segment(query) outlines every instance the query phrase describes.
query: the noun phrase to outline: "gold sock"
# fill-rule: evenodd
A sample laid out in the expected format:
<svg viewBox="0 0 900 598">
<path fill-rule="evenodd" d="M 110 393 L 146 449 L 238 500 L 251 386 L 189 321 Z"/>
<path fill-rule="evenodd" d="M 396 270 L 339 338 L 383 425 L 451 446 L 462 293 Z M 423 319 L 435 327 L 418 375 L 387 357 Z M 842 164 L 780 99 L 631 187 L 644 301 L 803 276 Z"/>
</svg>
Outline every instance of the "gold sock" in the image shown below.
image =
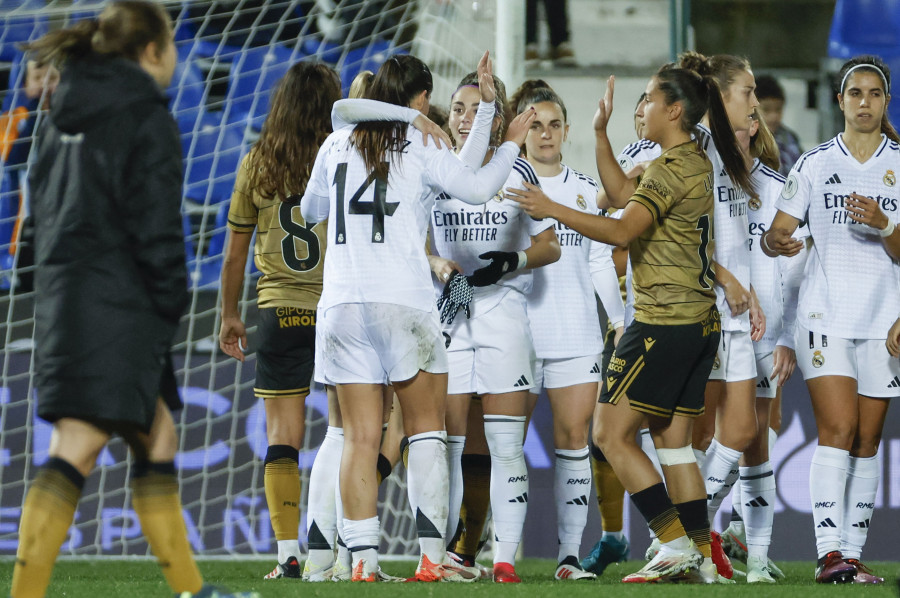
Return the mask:
<svg viewBox="0 0 900 598">
<path fill-rule="evenodd" d="M 132 504 L 137 515 L 144 535 L 154 555 L 157 559 L 168 584 L 176 594 L 187 591 L 195 594 L 202 588 L 203 581 L 192 554 L 183 517 L 173 463 L 138 463 L 133 469 L 134 473 L 131 481 L 132 493 Z"/>
<path fill-rule="evenodd" d="M 659 540 L 663 543 L 669 542 L 686 535 L 684 528 L 678 516 L 677 511 L 673 506 L 649 522 L 649 526 Z"/>
<path fill-rule="evenodd" d="M 18 546 L 10 593 L 13 598 L 43 598 L 48 586 L 56 558 L 73 521 L 77 503 L 84 483 L 84 477 L 68 463 L 59 458 L 52 458 L 39 471 L 27 495 L 21 517 Z"/>
<path fill-rule="evenodd" d="M 485 525 L 490 504 L 490 474 L 491 468 L 489 455 L 468 455 L 464 454 L 461 458 L 464 485 L 463 498 L 461 507 L 460 518 L 464 525 L 464 530 L 460 535 L 452 550 L 458 554 L 468 557 L 476 557 Z"/>
<path fill-rule="evenodd" d="M 297 458 L 287 457 L 282 457 L 271 460 L 267 457 L 264 475 L 265 494 L 270 514 L 271 523 L 276 540 L 297 540 L 300 517 L 299 505 L 301 493 L 301 484 Z"/>
<path fill-rule="evenodd" d="M 705 499 L 700 499 L 677 504 L 675 506 L 679 514 L 679 518 L 689 538 L 694 542 L 698 549 L 704 557 L 711 557 L 711 541 L 710 528 L 708 520 L 707 504 Z"/>
<path fill-rule="evenodd" d="M 591 462 L 595 488 L 603 532 L 615 532 L 622 531 L 623 525 L 624 495 L 625 491 L 624 487 L 613 470 L 612 466 L 606 461 L 600 461 L 592 457 Z"/>
</svg>

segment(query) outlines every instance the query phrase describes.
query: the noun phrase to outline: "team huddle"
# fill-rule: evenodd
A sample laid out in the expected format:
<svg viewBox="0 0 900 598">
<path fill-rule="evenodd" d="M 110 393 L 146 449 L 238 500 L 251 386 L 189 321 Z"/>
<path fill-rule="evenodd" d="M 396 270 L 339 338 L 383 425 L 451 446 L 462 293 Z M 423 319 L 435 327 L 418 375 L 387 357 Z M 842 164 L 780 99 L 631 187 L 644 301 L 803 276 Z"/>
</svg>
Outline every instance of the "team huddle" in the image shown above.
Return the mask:
<svg viewBox="0 0 900 598">
<path fill-rule="evenodd" d="M 394 580 L 378 567 L 377 487 L 402 457 L 422 555 L 412 580 L 520 582 L 514 565 L 528 506 L 529 485 L 523 445 L 528 420 L 543 388 L 553 412 L 559 580 L 591 579 L 629 554 L 621 523 L 625 490 L 647 522 L 652 539 L 646 565 L 623 582 L 735 583 L 729 556 L 745 562 L 747 583 L 775 583 L 783 574 L 768 557 L 776 495 L 769 454 L 780 426 L 780 390 L 798 364 L 809 387 L 820 435 L 809 478 L 817 538 L 817 582 L 882 583 L 860 560 L 879 482 L 876 454 L 889 398 L 897 393 L 900 302 L 894 166 L 900 147 L 885 114 L 890 72 L 875 56 L 848 61 L 838 96 L 847 121 L 844 133 L 802 155 L 785 180 L 774 138 L 759 114 L 753 73 L 745 59 L 689 53 L 662 67 L 650 81 L 633 114 L 638 140 L 616 155 L 605 132 L 613 107 L 613 77 L 593 119 L 599 182 L 564 165 L 560 148 L 569 128 L 564 100 L 542 80 L 527 81 L 508 99 L 486 56 L 451 96 L 447 125 L 453 144 L 428 117 L 433 83 L 427 66 L 412 56 L 397 56 L 356 82 L 350 99 L 318 98 L 319 122 L 331 111 L 333 129 L 297 181 L 276 195 L 273 210 L 252 186 L 236 190 L 229 217 L 236 257 L 247 252 L 250 229 L 260 227 L 255 254 L 261 270 L 260 312 L 287 307 L 317 310 L 307 325 L 280 328 L 261 316 L 256 393 L 266 400 L 270 428 L 287 427 L 273 404 L 293 396 L 300 416 L 311 370 L 329 392 L 329 429 L 310 476 L 308 527 L 309 551 L 304 567 L 297 540 L 297 438 L 272 437 L 266 461 L 266 489 L 279 548 L 278 565 L 266 578 Z M 236 313 L 238 285 L 222 280 L 226 293 L 220 342 L 225 351 L 239 358 L 247 337 L 224 314 Z M 605 533 L 585 558 L 580 558 L 593 477 Z M 271 300 L 273 289 L 320 285 L 319 301 Z M 734 506 L 731 524 L 719 534 L 709 525 L 729 492 Z M 493 570 L 476 562 L 489 522 L 493 532 Z M 263 153 L 253 150 L 241 170 L 263 172 Z M 599 297 L 610 320 L 604 344 L 596 302 Z M 265 128 L 258 148 L 262 148 L 275 129 Z M 308 231 L 303 239 L 284 225 Z"/>
<path fill-rule="evenodd" d="M 900 394 L 900 242 L 896 171 L 900 139 L 886 117 L 891 74 L 880 58 L 862 55 L 843 65 L 837 95 L 846 125 L 836 137 L 801 155 L 785 179 L 775 139 L 759 113 L 755 78 L 747 60 L 687 52 L 652 76 L 633 113 L 637 141 L 616 154 L 607 134 L 615 94 L 612 76 L 593 118 L 599 181 L 563 164 L 561 148 L 570 128 L 564 101 L 544 80 L 525 81 L 509 98 L 486 54 L 451 96 L 445 131 L 431 119 L 432 72 L 413 55 L 393 55 L 375 73 L 361 73 L 343 100 L 339 76 L 322 63 L 298 62 L 279 83 L 259 139 L 241 164 L 228 214 L 229 235 L 222 272 L 221 350 L 242 361 L 249 342 L 238 304 L 251 243 L 259 277 L 255 394 L 264 400 L 266 424 L 265 490 L 279 561 L 265 579 L 520 583 L 515 566 L 530 497 L 523 443 L 538 397 L 545 390 L 553 417 L 558 554 L 555 580 L 590 580 L 630 555 L 622 524 L 626 490 L 653 537 L 646 564 L 623 582 L 736 583 L 729 556 L 745 562 L 747 583 L 775 583 L 784 575 L 768 557 L 776 496 L 770 453 L 780 427 L 780 389 L 799 365 L 812 401 L 819 435 L 809 474 L 819 583 L 884 583 L 861 560 L 880 478 L 877 455 L 889 399 Z M 50 33 L 28 46 L 42 60 L 64 66 L 32 172 L 36 267 L 35 385 L 41 397 L 37 414 L 54 425 L 48 461 L 38 470 L 23 507 L 11 597 L 42 597 L 87 478 L 111 435 L 120 433 L 132 449 L 131 496 L 142 530 L 172 590 L 184 598 L 256 598 L 256 593 L 228 594 L 204 582 L 191 554 L 178 495 L 174 410 L 180 406 L 169 349 L 187 299 L 180 215 L 181 183 L 177 131 L 160 92 L 171 82 L 176 60 L 171 22 L 158 3 L 124 0 L 108 5 L 98 18 Z M 410 579 L 390 577 L 379 567 L 378 487 L 402 459 L 421 552 Z M 300 498 L 299 452 L 312 379 L 328 390 L 328 428 L 310 475 L 305 563 L 299 544 Z M 581 559 L 592 484 L 600 506 L 604 534 Z M 732 494 L 732 522 L 720 533 L 709 526 L 727 495 Z M 476 557 L 491 536 L 494 566 L 483 567 Z M 106 105 L 86 102 L 101 81 Z M 609 319 L 605 334 L 598 316 L 598 297 Z"/>
</svg>

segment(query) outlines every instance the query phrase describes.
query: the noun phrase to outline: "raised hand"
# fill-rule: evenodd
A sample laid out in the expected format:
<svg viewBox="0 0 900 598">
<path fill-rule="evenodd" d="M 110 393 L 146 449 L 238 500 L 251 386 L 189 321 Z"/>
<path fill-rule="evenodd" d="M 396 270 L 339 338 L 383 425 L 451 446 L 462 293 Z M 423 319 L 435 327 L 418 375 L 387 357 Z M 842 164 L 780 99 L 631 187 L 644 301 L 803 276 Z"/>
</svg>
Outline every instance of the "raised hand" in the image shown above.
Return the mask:
<svg viewBox="0 0 900 598">
<path fill-rule="evenodd" d="M 479 62 L 477 68 L 477 72 L 479 84 L 479 89 L 482 101 L 487 103 L 491 103 L 495 101 L 496 95 L 492 69 L 492 61 L 488 51 L 486 51 Z"/>
<path fill-rule="evenodd" d="M 608 79 L 607 86 L 604 96 L 598 101 L 598 108 L 593 119 L 593 127 L 596 132 L 605 132 L 613 110 L 613 101 L 615 81 L 615 77 L 611 75 Z"/>
</svg>

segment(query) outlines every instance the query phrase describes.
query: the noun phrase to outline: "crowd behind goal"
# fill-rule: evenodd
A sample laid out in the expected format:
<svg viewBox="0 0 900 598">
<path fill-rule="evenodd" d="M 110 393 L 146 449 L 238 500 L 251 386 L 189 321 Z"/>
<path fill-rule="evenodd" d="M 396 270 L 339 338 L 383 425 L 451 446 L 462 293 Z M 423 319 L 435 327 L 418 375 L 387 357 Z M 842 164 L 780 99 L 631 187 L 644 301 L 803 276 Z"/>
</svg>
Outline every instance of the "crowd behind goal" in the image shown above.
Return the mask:
<svg viewBox="0 0 900 598">
<path fill-rule="evenodd" d="M 780 390 L 799 367 L 813 403 L 818 439 L 809 475 L 819 583 L 884 584 L 862 559 L 879 483 L 878 451 L 890 398 L 900 393 L 900 241 L 895 181 L 900 140 L 887 115 L 892 73 L 878 56 L 858 56 L 843 64 L 836 93 L 845 122 L 843 131 L 787 165 L 762 113 L 752 66 L 744 57 L 686 52 L 658 69 L 639 98 L 619 98 L 614 117 L 615 77 L 610 77 L 593 119 L 598 178 L 565 165 L 561 149 L 570 128 L 565 100 L 544 80 L 528 79 L 509 95 L 487 52 L 459 82 L 445 107 L 428 64 L 400 51 L 347 83 L 332 67 L 314 60 L 295 61 L 276 83 L 256 141 L 236 167 L 222 261 L 219 347 L 237 361 L 256 351 L 254 394 L 264 402 L 267 440 L 263 482 L 278 553 L 266 580 L 397 582 L 521 583 L 515 565 L 529 503 L 529 474 L 523 450 L 529 420 L 544 390 L 553 416 L 558 555 L 553 577 L 563 583 L 593 579 L 630 555 L 622 524 L 626 491 L 653 538 L 644 566 L 622 578 L 624 583 L 775 584 L 785 576 L 769 557 L 776 490 L 770 455 L 780 423 Z M 35 386 L 39 392 L 38 415 L 54 425 L 48 460 L 38 469 L 23 505 L 11 597 L 43 597 L 87 478 L 113 434 L 122 437 L 132 451 L 131 496 L 144 535 L 171 589 L 183 598 L 236 596 L 204 582 L 191 553 L 176 480 L 174 411 L 181 407 L 170 348 L 189 295 L 183 240 L 181 147 L 164 91 L 179 64 L 171 18 L 159 4 L 122 0 L 69 27 L 51 31 L 23 46 L 45 86 L 27 189 L 35 268 Z M 402 459 L 419 548 L 419 562 L 410 578 L 392 577 L 379 567 L 378 487 Z M 300 452 L 304 439 L 305 400 L 314 381 L 328 389 L 328 429 L 310 473 L 305 552 L 300 542 Z M 257 270 L 259 326 L 250 339 L 239 305 L 251 249 Z M 606 131 L 611 118 L 633 119 L 636 141 L 614 149 Z M 593 495 L 600 505 L 604 534 L 586 551 L 583 535 Z M 734 511 L 727 529 L 712 530 L 710 523 L 730 493 Z M 493 540 L 490 567 L 477 560 L 488 536 Z M 598 297 L 610 322 L 600 326 Z"/>
</svg>

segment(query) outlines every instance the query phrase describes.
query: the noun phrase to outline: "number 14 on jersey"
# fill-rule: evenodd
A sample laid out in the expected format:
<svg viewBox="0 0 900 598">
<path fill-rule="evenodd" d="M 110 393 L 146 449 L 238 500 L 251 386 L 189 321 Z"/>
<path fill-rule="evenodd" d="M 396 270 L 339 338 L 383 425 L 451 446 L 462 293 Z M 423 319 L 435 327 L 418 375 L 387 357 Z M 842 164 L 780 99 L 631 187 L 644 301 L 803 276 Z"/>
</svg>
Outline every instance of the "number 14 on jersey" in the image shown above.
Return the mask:
<svg viewBox="0 0 900 598">
<path fill-rule="evenodd" d="M 385 216 L 392 216 L 400 203 L 390 203 L 386 201 L 387 179 L 377 175 L 373 172 L 367 176 L 366 180 L 354 193 L 350 199 L 347 213 L 351 215 L 372 215 L 372 226 L 371 243 L 384 243 L 385 233 L 384 227 L 385 221 Z M 345 244 L 347 240 L 344 206 L 348 163 L 341 163 L 337 166 L 333 183 L 336 188 L 336 244 Z M 360 201 L 363 195 L 374 181 L 374 194 L 372 201 Z"/>
</svg>

